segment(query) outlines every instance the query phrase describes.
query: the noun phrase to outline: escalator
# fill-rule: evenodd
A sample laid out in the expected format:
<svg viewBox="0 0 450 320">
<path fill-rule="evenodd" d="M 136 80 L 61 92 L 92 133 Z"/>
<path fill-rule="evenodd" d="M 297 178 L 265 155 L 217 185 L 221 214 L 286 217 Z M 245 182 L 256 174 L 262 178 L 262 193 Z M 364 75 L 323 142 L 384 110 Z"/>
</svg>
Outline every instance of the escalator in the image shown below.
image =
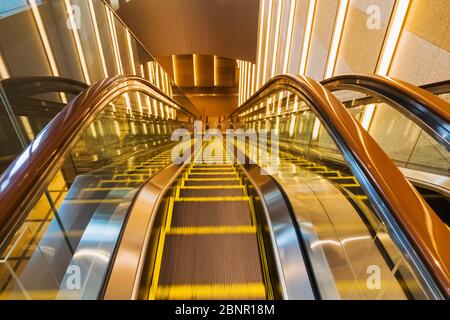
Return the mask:
<svg viewBox="0 0 450 320">
<path fill-rule="evenodd" d="M 155 269 L 150 286 L 149 299 L 273 299 L 263 241 L 257 231 L 257 222 L 252 200 L 249 196 L 236 167 L 224 153 L 203 158 L 201 162 L 196 159 L 187 168 L 176 187 L 175 196 L 170 198 L 166 221 L 160 235 Z M 219 144 L 216 148 L 225 148 L 217 141 L 212 141 L 211 144 Z"/>
<path fill-rule="evenodd" d="M 144 79 L 134 76 L 118 76 L 95 84 L 71 101 L 8 168 L 0 178 L 0 202 L 3 208 L 0 218 L 0 266 L 1 298 L 13 299 L 441 299 L 448 294 L 448 228 L 406 180 L 394 164 L 337 99 L 311 79 L 288 76 L 275 77 L 230 117 L 233 127 L 252 131 L 232 135 L 199 131 L 203 139 L 199 146 L 193 121 L 197 117 Z M 368 267 L 378 265 L 382 274 L 380 288 L 364 288 Z M 177 145 L 193 152 L 179 162 L 173 158 Z M 181 142 L 171 134 L 179 129 L 190 138 Z M 428 233 L 426 223 L 433 225 L 433 234 Z M 74 282 L 76 274 L 84 275 Z"/>
</svg>

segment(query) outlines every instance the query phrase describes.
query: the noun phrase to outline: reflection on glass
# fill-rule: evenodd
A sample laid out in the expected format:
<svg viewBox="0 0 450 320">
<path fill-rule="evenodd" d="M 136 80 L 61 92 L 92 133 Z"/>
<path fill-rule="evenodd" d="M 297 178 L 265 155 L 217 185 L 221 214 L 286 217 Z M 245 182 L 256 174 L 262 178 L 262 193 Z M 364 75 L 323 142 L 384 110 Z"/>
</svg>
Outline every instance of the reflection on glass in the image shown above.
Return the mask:
<svg viewBox="0 0 450 320">
<path fill-rule="evenodd" d="M 19 81 L 19 77 L 25 77 L 21 83 L 16 82 L 12 85 L 4 84 L 5 93 L 17 118 L 18 129 L 28 144 L 45 126 L 71 99 L 88 85 L 110 76 L 121 74 L 136 74 L 142 76 L 161 89 L 172 98 L 172 82 L 168 75 L 102 0 L 20 0 L 15 1 L 0 1 L 0 28 L 2 32 L 0 39 L 0 77 Z M 10 142 L 0 142 L 1 173 L 18 153 L 19 149 L 10 146 Z M 11 137 L 16 134 L 12 124 L 7 124 L 9 118 L 1 115 L 2 129 L 7 131 L 4 136 Z M 53 85 L 47 79 L 33 78 L 42 76 L 59 77 L 60 87 Z M 29 91 L 29 85 L 42 88 L 48 85 L 47 91 Z M 153 114 L 169 115 L 159 106 L 154 108 Z M 76 90 L 70 80 L 78 81 Z"/>
<path fill-rule="evenodd" d="M 290 201 L 303 235 L 313 271 L 322 299 L 423 299 L 429 297 L 427 289 L 422 287 L 422 282 L 417 273 L 409 264 L 402 253 L 397 247 L 393 237 L 387 230 L 384 223 L 377 214 L 376 206 L 370 199 L 358 178 L 353 173 L 354 165 L 347 162 L 327 128 L 296 92 L 269 94 L 239 114 L 242 125 L 247 130 L 261 127 L 260 122 L 266 122 L 264 127 L 279 130 L 279 155 L 271 153 L 271 148 L 257 150 L 247 145 L 246 150 L 247 154 L 278 181 L 285 191 Z M 371 281 L 371 276 L 375 272 L 380 276 L 375 286 Z M 364 111 L 360 109 L 356 110 L 357 116 L 361 117 Z M 281 111 L 272 106 L 283 106 Z M 259 104 L 266 107 L 258 109 Z"/>
<path fill-rule="evenodd" d="M 149 100 L 149 106 L 155 99 L 140 92 L 130 92 L 120 96 L 106 106 L 86 128 L 71 147 L 68 154 L 46 187 L 45 192 L 26 215 L 24 223 L 16 235 L 14 242 L 0 255 L 5 257 L 0 262 L 0 281 L 4 284 L 0 290 L 0 297 L 6 298 L 85 299 L 95 299 L 99 297 L 118 238 L 129 209 L 138 190 L 150 177 L 170 163 L 171 149 L 174 143 L 170 139 L 171 132 L 183 124 L 179 121 L 155 116 L 148 112 L 144 112 L 142 101 Z M 75 270 L 82 275 L 79 288 L 74 288 L 71 284 L 70 277 Z M 161 101 L 156 102 L 162 104 L 167 112 L 172 112 L 173 106 L 166 105 Z M 24 237 L 21 230 L 27 228 L 29 236 Z M 38 279 L 34 277 L 37 273 L 43 276 Z"/>
</svg>

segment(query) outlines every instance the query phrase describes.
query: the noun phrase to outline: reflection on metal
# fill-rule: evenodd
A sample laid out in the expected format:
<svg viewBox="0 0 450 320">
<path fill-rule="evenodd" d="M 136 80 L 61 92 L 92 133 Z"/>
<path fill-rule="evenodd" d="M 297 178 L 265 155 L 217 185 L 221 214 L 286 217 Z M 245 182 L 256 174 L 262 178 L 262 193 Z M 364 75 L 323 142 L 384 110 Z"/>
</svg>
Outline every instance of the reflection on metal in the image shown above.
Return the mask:
<svg viewBox="0 0 450 320">
<path fill-rule="evenodd" d="M 399 168 L 402 172 L 413 184 L 424 187 L 424 188 L 432 190 L 444 195 L 450 198 L 450 178 L 445 176 L 415 170 L 407 168 Z"/>
<path fill-rule="evenodd" d="M 348 7 L 349 3 L 349 0 L 340 0 L 339 5 L 338 11 L 334 28 L 332 40 L 330 46 L 329 52 L 326 69 L 324 77 L 325 79 L 331 77 L 334 73 L 338 53 L 343 31 Z"/>
<path fill-rule="evenodd" d="M 80 26 L 77 26 L 76 23 L 75 18 L 70 0 L 64 0 L 65 8 L 66 6 L 66 11 L 68 16 L 68 20 L 70 23 L 72 32 L 77 50 L 77 52 L 81 67 L 82 71 L 86 84 L 90 85 L 92 83 L 91 82 L 87 65 L 78 30 Z"/>
<path fill-rule="evenodd" d="M 396 3 L 387 34 L 383 47 L 381 55 L 381 58 L 377 67 L 377 74 L 384 76 L 388 74 L 397 45 L 404 25 L 411 0 L 397 0 Z"/>
<path fill-rule="evenodd" d="M 288 67 L 290 55 L 290 51 L 292 43 L 293 23 L 297 5 L 297 0 L 291 0 L 291 3 L 289 11 L 288 30 L 286 40 L 286 44 L 284 56 L 283 68 L 283 72 L 284 74 L 288 72 Z"/>
<path fill-rule="evenodd" d="M 103 298 L 107 300 L 128 299 L 136 299 L 137 297 L 145 260 L 145 257 L 149 243 L 149 236 L 154 223 L 158 208 L 165 193 L 183 169 L 184 165 L 180 167 L 174 164 L 171 164 L 147 182 L 141 189 L 135 200 L 125 227 L 123 231 L 123 235 L 116 252 L 116 256 L 111 267 L 109 280 L 107 284 Z"/>
<path fill-rule="evenodd" d="M 315 299 L 315 295 L 304 257 L 303 249 L 296 231 L 297 227 L 290 214 L 290 210 L 280 188 L 269 175 L 261 175 L 261 168 L 253 164 L 240 165 L 242 170 L 257 190 L 262 203 L 265 216 L 268 223 L 269 231 L 275 257 L 275 262 L 280 280 L 282 295 L 283 299 L 300 300 L 310 300 Z"/>
<path fill-rule="evenodd" d="M 88 2 L 89 10 L 91 17 L 92 22 L 93 24 L 94 32 L 98 49 L 102 67 L 104 78 L 108 77 L 108 73 L 106 65 L 106 62 L 100 37 L 99 29 L 96 15 L 92 0 L 87 0 Z"/>
<path fill-rule="evenodd" d="M 272 62 L 271 77 L 275 76 L 277 57 L 278 59 L 278 53 L 280 44 L 279 43 L 279 37 L 281 25 L 282 8 L 283 0 L 278 0 L 277 15 L 276 25 L 273 49 Z"/>
<path fill-rule="evenodd" d="M 307 60 L 308 60 L 309 50 L 311 39 L 312 30 L 314 22 L 316 4 L 316 0 L 309 0 L 309 3 L 307 19 L 304 36 L 301 57 L 299 72 L 300 75 L 304 75 L 306 70 Z"/>
</svg>

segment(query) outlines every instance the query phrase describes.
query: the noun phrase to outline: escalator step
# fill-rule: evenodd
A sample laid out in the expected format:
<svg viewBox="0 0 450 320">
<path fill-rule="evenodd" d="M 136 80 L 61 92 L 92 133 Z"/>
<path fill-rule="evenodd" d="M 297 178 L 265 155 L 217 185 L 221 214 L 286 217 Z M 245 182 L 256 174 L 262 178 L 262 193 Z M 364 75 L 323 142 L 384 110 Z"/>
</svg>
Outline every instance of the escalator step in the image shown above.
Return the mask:
<svg viewBox="0 0 450 320">
<path fill-rule="evenodd" d="M 213 178 L 220 179 L 235 178 L 238 176 L 234 173 L 208 173 L 196 174 L 190 173 L 189 175 L 189 179 L 209 179 Z"/>
<path fill-rule="evenodd" d="M 197 202 L 184 202 L 175 201 L 173 209 L 173 213 L 171 227 L 190 226 L 219 226 L 242 225 L 251 225 L 251 214 L 248 201 L 219 201 L 211 202 L 207 201 Z"/>
<path fill-rule="evenodd" d="M 263 283 L 262 273 L 256 234 L 217 234 L 213 235 L 166 235 L 164 246 L 164 250 L 158 284 L 162 286 L 173 285 L 186 285 L 252 283 Z"/>
<path fill-rule="evenodd" d="M 240 180 L 238 179 L 222 179 L 220 180 L 185 180 L 184 183 L 187 186 L 205 186 L 212 185 L 210 186 L 230 185 L 240 185 Z"/>
<path fill-rule="evenodd" d="M 226 196 L 244 196 L 244 190 L 241 188 L 222 188 L 218 189 L 180 189 L 180 197 L 205 197 Z"/>
</svg>

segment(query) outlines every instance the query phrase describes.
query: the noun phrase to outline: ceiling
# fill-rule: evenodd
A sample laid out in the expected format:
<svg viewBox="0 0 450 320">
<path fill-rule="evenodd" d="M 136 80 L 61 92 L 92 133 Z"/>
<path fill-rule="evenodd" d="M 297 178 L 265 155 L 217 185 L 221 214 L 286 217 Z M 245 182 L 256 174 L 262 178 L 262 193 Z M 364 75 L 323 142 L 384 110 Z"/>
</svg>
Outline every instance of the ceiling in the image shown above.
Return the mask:
<svg viewBox="0 0 450 320">
<path fill-rule="evenodd" d="M 249 61 L 254 63 L 256 59 L 259 10 L 259 0 L 113 0 L 109 2 L 124 22 L 170 75 L 202 115 L 211 119 L 227 116 L 238 107 L 238 72 L 236 60 L 242 60 Z"/>
<path fill-rule="evenodd" d="M 259 0 L 146 0 L 112 0 L 111 3 L 119 15 L 145 46 L 155 57 L 190 54 L 213 55 L 254 62 L 256 58 L 257 34 L 258 26 Z"/>
<path fill-rule="evenodd" d="M 210 117 L 223 117 L 234 111 L 238 104 L 238 71 L 236 61 L 232 59 L 209 55 L 190 54 L 188 55 L 176 55 L 156 58 L 158 61 L 174 80 L 176 84 L 197 108 L 202 115 Z"/>
</svg>

